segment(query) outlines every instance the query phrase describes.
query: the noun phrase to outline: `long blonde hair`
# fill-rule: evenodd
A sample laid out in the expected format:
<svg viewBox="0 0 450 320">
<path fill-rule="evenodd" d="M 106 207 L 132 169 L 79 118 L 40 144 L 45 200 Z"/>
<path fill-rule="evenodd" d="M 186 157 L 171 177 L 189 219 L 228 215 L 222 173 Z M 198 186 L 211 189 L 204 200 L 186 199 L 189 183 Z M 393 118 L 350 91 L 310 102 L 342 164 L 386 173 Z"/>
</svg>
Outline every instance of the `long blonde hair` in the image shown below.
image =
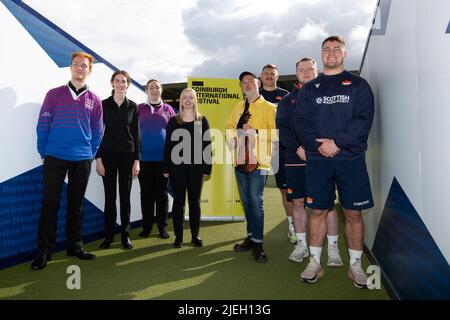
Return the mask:
<svg viewBox="0 0 450 320">
<path fill-rule="evenodd" d="M 198 112 L 198 102 L 196 92 L 191 88 L 185 88 L 181 93 L 179 98 L 180 102 L 179 109 L 179 113 L 176 115 L 177 123 L 181 124 L 184 123 L 183 116 L 184 111 L 183 102 L 183 98 L 188 92 L 192 92 L 194 96 L 194 108 L 193 106 L 194 112 L 194 121 L 197 121 L 202 119 L 202 115 Z"/>
</svg>

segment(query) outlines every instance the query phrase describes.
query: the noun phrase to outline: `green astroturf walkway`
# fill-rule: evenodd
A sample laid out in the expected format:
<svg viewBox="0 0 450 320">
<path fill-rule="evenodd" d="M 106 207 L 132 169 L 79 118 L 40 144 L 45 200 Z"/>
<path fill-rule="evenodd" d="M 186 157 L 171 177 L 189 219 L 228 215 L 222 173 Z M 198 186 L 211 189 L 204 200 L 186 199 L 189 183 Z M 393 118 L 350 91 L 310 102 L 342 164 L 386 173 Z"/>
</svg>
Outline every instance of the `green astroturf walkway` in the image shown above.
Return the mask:
<svg viewBox="0 0 450 320">
<path fill-rule="evenodd" d="M 390 299 L 385 290 L 363 290 L 355 288 L 347 276 L 348 258 L 341 225 L 340 249 L 345 265 L 340 268 L 330 268 L 325 266 L 325 276 L 315 284 L 305 284 L 298 280 L 299 273 L 306 267 L 308 259 L 301 263 L 292 262 L 287 259 L 293 248 L 287 237 L 287 222 L 284 214 L 278 189 L 266 187 L 264 196 L 265 216 L 265 249 L 269 259 L 269 263 L 258 263 L 253 260 L 250 252 L 235 253 L 232 249 L 234 244 L 242 240 L 246 229 L 246 222 L 202 222 L 200 235 L 206 245 L 202 248 L 197 248 L 190 245 L 190 234 L 187 221 L 185 225 L 185 246 L 181 249 L 173 248 L 172 220 L 169 220 L 171 239 L 164 240 L 152 235 L 144 240 L 138 237 L 139 229 L 132 230 L 133 250 L 123 250 L 118 240 L 110 249 L 102 250 L 98 248 L 101 240 L 86 244 L 85 248 L 98 256 L 95 261 L 83 261 L 65 256 L 65 251 L 54 254 L 53 259 L 44 270 L 31 271 L 29 262 L 0 271 L 0 299 L 166 299 L 170 300 L 185 299 L 248 299 L 299 300 L 322 299 Z M 74 264 L 81 268 L 81 290 L 67 290 L 66 281 L 70 275 L 66 273 L 67 267 Z M 366 268 L 370 263 L 364 255 L 362 264 Z M 326 265 L 326 249 L 322 255 L 322 263 Z"/>
</svg>

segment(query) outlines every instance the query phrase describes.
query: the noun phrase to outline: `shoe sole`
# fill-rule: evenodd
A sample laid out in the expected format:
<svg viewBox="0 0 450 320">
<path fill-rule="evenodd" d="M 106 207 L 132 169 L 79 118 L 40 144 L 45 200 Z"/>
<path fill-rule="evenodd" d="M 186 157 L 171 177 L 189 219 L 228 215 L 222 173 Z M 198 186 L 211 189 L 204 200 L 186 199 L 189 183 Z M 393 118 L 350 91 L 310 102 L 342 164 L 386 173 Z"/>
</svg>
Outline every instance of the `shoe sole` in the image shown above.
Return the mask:
<svg viewBox="0 0 450 320">
<path fill-rule="evenodd" d="M 73 257 L 75 257 L 81 260 L 89 261 L 90 260 L 95 260 L 96 258 L 96 256 L 95 255 L 91 257 L 87 258 L 82 258 L 78 256 L 75 254 L 68 254 L 67 252 L 66 256 Z"/>
<path fill-rule="evenodd" d="M 350 271 L 349 269 L 347 273 L 349 277 L 352 281 L 355 287 L 359 289 L 368 289 L 367 284 L 362 284 L 355 282 L 353 275 Z"/>
<path fill-rule="evenodd" d="M 244 252 L 249 251 L 253 249 L 253 247 L 245 248 L 239 248 L 233 247 L 233 251 L 238 252 Z"/>
<path fill-rule="evenodd" d="M 288 260 L 299 263 L 303 262 L 304 259 L 303 258 L 300 260 L 293 257 L 289 256 Z"/>
<path fill-rule="evenodd" d="M 315 277 L 311 279 L 303 278 L 300 276 L 300 280 L 306 283 L 316 283 L 318 280 L 319 279 L 323 277 L 324 275 L 324 270 L 323 267 Z"/>
<path fill-rule="evenodd" d="M 268 262 L 268 259 L 266 258 L 254 258 L 256 262 L 264 263 Z"/>
<path fill-rule="evenodd" d="M 332 267 L 339 267 L 343 266 L 343 265 L 342 261 L 340 264 L 332 263 L 328 263 L 327 261 L 327 266 Z"/>
</svg>

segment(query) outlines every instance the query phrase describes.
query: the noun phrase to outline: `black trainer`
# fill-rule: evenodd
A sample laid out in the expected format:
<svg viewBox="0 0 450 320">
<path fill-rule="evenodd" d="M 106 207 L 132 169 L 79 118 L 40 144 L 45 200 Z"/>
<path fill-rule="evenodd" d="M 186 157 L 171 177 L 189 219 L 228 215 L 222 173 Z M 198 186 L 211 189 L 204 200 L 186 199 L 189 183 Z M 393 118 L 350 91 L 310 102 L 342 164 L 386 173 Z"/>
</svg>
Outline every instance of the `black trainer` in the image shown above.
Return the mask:
<svg viewBox="0 0 450 320">
<path fill-rule="evenodd" d="M 152 232 L 144 230 L 143 231 L 139 233 L 139 237 L 149 237 L 150 233 Z"/>
<path fill-rule="evenodd" d="M 105 249 L 111 248 L 110 247 L 113 241 L 113 239 L 109 238 L 105 238 L 105 240 L 100 244 L 100 248 Z"/>
<path fill-rule="evenodd" d="M 47 262 L 52 260 L 50 254 L 45 254 L 45 253 L 37 256 L 33 261 L 31 265 L 31 269 L 34 270 L 39 270 L 45 268 L 47 264 Z"/>
<path fill-rule="evenodd" d="M 256 244 L 253 249 L 253 253 L 254 259 L 258 262 L 267 262 L 268 260 L 267 256 L 264 251 L 262 244 Z"/>
<path fill-rule="evenodd" d="M 201 239 L 197 236 L 198 237 L 192 237 L 191 243 L 195 245 L 197 247 L 203 247 L 203 240 Z"/>
<path fill-rule="evenodd" d="M 234 251 L 239 252 L 247 251 L 252 249 L 255 245 L 255 241 L 254 243 L 248 236 L 247 238 L 242 241 L 244 242 L 234 245 Z"/>
<path fill-rule="evenodd" d="M 133 246 L 129 237 L 122 237 L 121 241 L 122 245 L 125 249 L 129 250 L 133 248 Z"/>
<path fill-rule="evenodd" d="M 177 236 L 174 242 L 174 247 L 177 248 L 181 248 L 182 246 L 182 240 L 179 238 Z"/>
<path fill-rule="evenodd" d="M 159 233 L 159 237 L 162 239 L 166 239 L 170 238 L 170 236 L 168 232 L 166 231 L 168 230 L 161 230 Z"/>
</svg>

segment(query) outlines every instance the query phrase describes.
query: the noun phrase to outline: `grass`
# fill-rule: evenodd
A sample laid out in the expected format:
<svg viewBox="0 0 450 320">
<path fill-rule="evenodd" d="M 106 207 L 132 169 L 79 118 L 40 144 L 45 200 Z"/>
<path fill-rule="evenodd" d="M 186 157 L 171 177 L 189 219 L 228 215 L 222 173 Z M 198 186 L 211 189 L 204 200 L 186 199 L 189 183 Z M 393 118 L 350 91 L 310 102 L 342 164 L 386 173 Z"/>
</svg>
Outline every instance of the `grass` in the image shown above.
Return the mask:
<svg viewBox="0 0 450 320">
<path fill-rule="evenodd" d="M 133 250 L 123 250 L 119 242 L 114 243 L 109 250 L 98 249 L 101 240 L 87 244 L 84 247 L 98 256 L 95 261 L 84 261 L 66 256 L 64 251 L 54 254 L 53 259 L 45 269 L 38 271 L 31 271 L 29 262 L 0 271 L 0 299 L 56 299 L 61 300 L 84 299 L 163 299 L 167 300 L 202 299 L 208 300 L 225 299 L 279 300 L 358 299 L 370 300 L 389 299 L 385 290 L 363 290 L 355 288 L 347 276 L 348 256 L 342 234 L 340 238 L 341 254 L 345 263 L 344 267 L 338 268 L 325 267 L 325 276 L 315 284 L 306 284 L 298 281 L 298 274 L 306 267 L 307 261 L 300 263 L 289 262 L 287 258 L 293 248 L 287 237 L 287 222 L 283 211 L 278 189 L 266 188 L 264 197 L 265 213 L 265 249 L 269 259 L 268 263 L 256 263 L 249 252 L 235 253 L 232 249 L 233 245 L 242 240 L 246 229 L 245 222 L 202 222 L 200 234 L 205 243 L 204 248 L 195 248 L 187 242 L 181 250 L 173 248 L 173 232 L 170 239 L 164 240 L 153 235 L 145 239 L 138 238 L 139 229 L 132 230 Z M 81 271 L 81 290 L 68 290 L 66 283 L 70 275 L 66 272 L 69 265 L 78 265 Z M 187 223 L 185 223 L 185 240 L 191 240 Z M 363 266 L 369 266 L 368 258 L 363 256 Z M 327 259 L 325 249 L 322 260 Z"/>
</svg>

